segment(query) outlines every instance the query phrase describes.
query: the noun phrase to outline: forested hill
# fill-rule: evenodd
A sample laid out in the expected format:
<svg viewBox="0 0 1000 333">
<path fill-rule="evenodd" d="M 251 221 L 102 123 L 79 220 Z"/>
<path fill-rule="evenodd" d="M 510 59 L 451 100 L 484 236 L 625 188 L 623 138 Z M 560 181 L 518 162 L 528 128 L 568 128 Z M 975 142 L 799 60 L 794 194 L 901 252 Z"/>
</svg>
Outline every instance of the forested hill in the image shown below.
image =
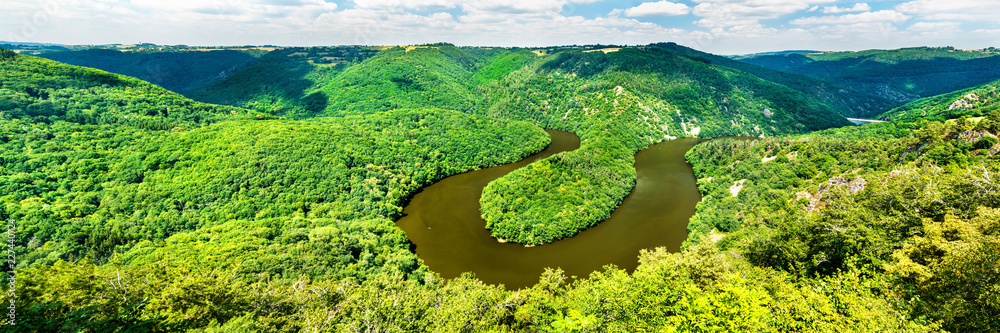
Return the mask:
<svg viewBox="0 0 1000 333">
<path fill-rule="evenodd" d="M 235 72 L 200 89 L 185 93 L 188 97 L 205 102 L 246 107 L 274 114 L 296 118 L 306 118 L 322 114 L 329 103 L 329 98 L 326 93 L 319 91 L 320 87 L 336 77 L 341 71 L 377 54 L 378 49 L 367 47 L 342 46 L 337 47 L 287 48 L 270 52 L 258 61 Z"/>
<path fill-rule="evenodd" d="M 860 275 L 852 285 L 865 286 L 912 318 L 912 322 L 934 323 L 951 332 L 993 332 L 1000 328 L 1000 313 L 996 291 L 1000 286 L 1000 183 L 996 180 L 1000 170 L 1000 111 L 994 108 L 984 117 L 929 122 L 916 116 L 898 121 L 823 131 L 806 135 L 748 141 L 716 140 L 695 147 L 686 155 L 694 169 L 703 198 L 689 224 L 689 245 L 711 243 L 715 247 L 736 252 L 755 266 L 773 268 L 806 279 L 830 279 L 847 273 Z M 946 108 L 954 101 L 943 98 L 922 103 L 930 110 Z M 981 114 L 971 107 L 962 113 L 928 115 L 935 118 Z"/>
<path fill-rule="evenodd" d="M 158 85 L 175 92 L 184 92 L 200 88 L 215 80 L 225 77 L 240 68 L 256 61 L 263 51 L 213 50 L 157 51 L 129 51 L 125 52 L 109 49 L 92 49 L 85 50 L 45 53 L 40 54 L 39 57 L 45 58 L 69 64 L 100 69 L 137 78 Z"/>
<path fill-rule="evenodd" d="M 631 190 L 635 179 L 633 154 L 648 145 L 671 137 L 737 135 L 769 136 L 784 133 L 800 133 L 845 124 L 837 113 L 813 97 L 736 70 L 710 64 L 656 47 L 565 51 L 545 57 L 481 86 L 478 91 L 488 100 L 478 111 L 494 117 L 532 120 L 544 127 L 576 132 L 584 142 L 580 149 L 553 157 L 512 173 L 487 186 L 481 201 L 484 217 L 496 237 L 529 244 L 542 244 L 571 235 L 606 218 Z"/>
<path fill-rule="evenodd" d="M 542 127 L 572 131 L 584 141 L 580 150 L 550 158 L 500 179 L 483 193 L 483 214 L 497 238 L 528 244 L 542 244 L 572 235 L 606 218 L 634 187 L 635 175 L 632 158 L 635 152 L 670 137 L 740 135 L 765 136 L 805 132 L 850 124 L 839 113 L 813 96 L 731 68 L 655 46 L 619 48 L 566 47 L 546 49 L 463 48 L 443 43 L 385 48 L 371 56 L 346 58 L 326 64 L 295 57 L 307 50 L 287 50 L 269 55 L 254 65 L 189 95 L 197 98 L 300 118 L 327 115 L 367 114 L 400 108 L 435 107 L 498 118 L 530 121 Z"/>
<path fill-rule="evenodd" d="M 847 117 L 864 118 L 878 114 L 897 104 L 896 102 L 864 91 L 855 89 L 803 75 L 784 72 L 787 68 L 769 68 L 754 62 L 757 58 L 753 58 L 739 61 L 724 57 L 699 51 L 673 43 L 659 43 L 653 45 L 686 55 L 707 60 L 714 64 L 728 67 L 752 74 L 765 80 L 780 84 L 815 97 Z"/>
<path fill-rule="evenodd" d="M 0 108 L 7 120 L 52 124 L 61 121 L 84 125 L 125 125 L 152 130 L 163 130 L 177 127 L 184 128 L 196 127 L 230 118 L 272 118 L 272 116 L 254 111 L 226 106 L 213 105 L 196 102 L 152 84 L 134 78 L 83 67 L 72 66 L 32 56 L 5 54 L 0 67 Z"/>
<path fill-rule="evenodd" d="M 904 332 L 995 332 L 1000 325 L 997 303 L 1000 216 L 996 176 L 1000 111 L 974 123 L 889 123 L 805 133 L 844 122 L 811 97 L 743 73 L 654 48 L 637 48 L 612 51 L 559 53 L 479 50 L 463 60 L 418 65 L 456 69 L 445 77 L 417 77 L 420 87 L 448 87 L 453 78 L 471 77 L 473 102 L 468 113 L 438 109 L 395 110 L 299 120 L 276 119 L 244 109 L 193 102 L 148 83 L 108 73 L 0 51 L 2 109 L 0 151 L 0 218 L 16 223 L 13 251 L 17 254 L 17 326 L 0 326 L 4 332 L 329 332 L 362 331 L 419 332 L 465 331 L 570 332 L 687 331 Z M 627 186 L 633 152 L 667 135 L 804 134 L 797 137 L 746 141 L 716 140 L 689 153 L 705 197 L 692 224 L 695 237 L 680 254 L 658 249 L 641 252 L 634 273 L 611 266 L 571 282 L 558 268 L 545 271 L 535 286 L 515 291 L 484 284 L 468 274 L 448 281 L 421 265 L 402 231 L 393 224 L 405 199 L 425 185 L 448 175 L 520 159 L 545 147 L 549 139 L 536 124 L 496 118 L 524 119 L 543 126 L 573 130 L 585 141 L 577 151 L 554 156 L 490 186 L 498 194 L 483 200 L 507 200 L 523 191 L 592 190 L 586 200 L 609 200 Z M 435 99 L 414 90 L 396 101 L 419 105 Z M 575 198 L 538 207 L 554 216 Z M 394 57 L 422 57 L 436 49 L 385 54 Z M 494 231 L 523 230 L 513 220 Z M 537 236 L 562 236 L 542 228 Z"/>
<path fill-rule="evenodd" d="M 992 48 L 983 50 L 965 50 L 948 47 L 940 48 L 919 47 L 893 50 L 873 50 L 854 52 L 811 52 L 782 54 L 754 55 L 739 57 L 740 61 L 820 79 L 859 90 L 873 93 L 900 104 L 920 98 L 933 96 L 971 87 L 1000 79 L 1000 51 Z"/>
<path fill-rule="evenodd" d="M 921 119 L 942 121 L 962 117 L 982 117 L 1000 109 L 1000 80 L 975 87 L 917 100 L 883 113 L 879 118 L 906 121 L 913 121 Z"/>
</svg>

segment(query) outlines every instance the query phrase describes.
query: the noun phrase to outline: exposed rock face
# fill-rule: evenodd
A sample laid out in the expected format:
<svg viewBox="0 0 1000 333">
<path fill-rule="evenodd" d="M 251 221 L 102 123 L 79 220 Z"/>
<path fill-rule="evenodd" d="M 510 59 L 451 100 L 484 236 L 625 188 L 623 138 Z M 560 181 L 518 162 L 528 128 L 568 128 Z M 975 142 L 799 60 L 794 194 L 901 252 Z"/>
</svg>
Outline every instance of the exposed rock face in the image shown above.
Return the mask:
<svg viewBox="0 0 1000 333">
<path fill-rule="evenodd" d="M 864 190 L 866 186 L 866 180 L 860 177 L 850 180 L 840 176 L 832 177 L 827 183 L 819 185 L 817 194 L 813 195 L 807 191 L 796 193 L 796 200 L 803 198 L 809 199 L 809 211 L 811 212 L 826 205 L 821 200 L 824 193 L 836 187 L 847 187 L 848 190 L 855 194 Z"/>
<path fill-rule="evenodd" d="M 769 118 L 773 116 L 773 112 L 767 108 L 766 107 L 763 111 L 763 114 L 767 117 Z"/>
<path fill-rule="evenodd" d="M 838 176 L 832 178 L 828 181 L 828 185 L 821 185 L 819 191 L 821 193 L 833 188 L 837 186 L 847 186 L 849 190 L 853 193 L 857 193 L 861 191 L 865 188 L 866 182 L 863 178 L 859 178 L 849 181 L 845 178 Z"/>
<path fill-rule="evenodd" d="M 960 133 L 958 137 L 961 143 L 974 143 L 982 138 L 987 136 L 991 137 L 995 137 L 994 135 L 986 131 L 976 131 L 971 130 Z"/>
<path fill-rule="evenodd" d="M 973 107 L 975 102 L 979 101 L 979 97 L 974 93 L 971 93 L 957 100 L 948 107 L 949 110 L 960 109 L 967 109 Z"/>
</svg>

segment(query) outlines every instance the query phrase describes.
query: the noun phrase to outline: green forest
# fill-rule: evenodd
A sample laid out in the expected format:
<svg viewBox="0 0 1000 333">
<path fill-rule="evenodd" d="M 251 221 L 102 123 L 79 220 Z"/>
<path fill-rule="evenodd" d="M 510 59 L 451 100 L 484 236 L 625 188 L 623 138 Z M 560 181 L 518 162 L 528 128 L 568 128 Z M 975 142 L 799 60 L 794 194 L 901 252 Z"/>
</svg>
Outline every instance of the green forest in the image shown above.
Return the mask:
<svg viewBox="0 0 1000 333">
<path fill-rule="evenodd" d="M 851 85 L 780 73 L 667 43 L 592 52 L 609 46 L 534 48 L 472 48 L 440 43 L 413 46 L 282 48 L 249 57 L 229 73 L 193 90 L 163 87 L 122 75 L 142 57 L 148 66 L 179 60 L 165 55 L 109 54 L 108 72 L 0 50 L 0 218 L 15 223 L 16 274 L 0 273 L 5 283 L 16 276 L 17 326 L 0 326 L 9 332 L 386 332 L 493 331 L 497 332 L 778 331 L 994 332 L 1000 328 L 1000 189 L 996 179 L 1000 169 L 1000 111 L 996 107 L 996 83 L 977 83 L 903 105 L 872 95 L 826 94 Z M 635 153 L 653 144 L 681 137 L 711 138 L 686 154 L 703 198 L 688 224 L 689 236 L 678 254 L 661 248 L 642 251 L 634 272 L 609 265 L 586 276 L 568 276 L 556 266 L 546 270 L 534 286 L 517 290 L 483 283 L 471 273 L 446 280 L 423 264 L 403 230 L 395 225 L 409 199 L 422 188 L 451 175 L 517 161 L 544 149 L 551 140 L 542 128 L 570 131 L 580 137 L 580 148 L 542 159 L 489 183 L 480 198 L 484 228 L 500 241 L 543 247 L 601 223 L 622 203 L 636 185 Z M 890 122 L 852 127 L 843 115 L 879 114 Z"/>
<path fill-rule="evenodd" d="M 953 47 L 916 47 L 892 50 L 871 50 L 852 52 L 805 52 L 774 55 L 770 54 L 736 57 L 740 61 L 769 68 L 802 75 L 830 82 L 862 91 L 866 91 L 899 104 L 975 86 L 996 80 L 1000 75 L 1000 51 L 994 48 L 975 50 L 957 49 Z"/>
</svg>

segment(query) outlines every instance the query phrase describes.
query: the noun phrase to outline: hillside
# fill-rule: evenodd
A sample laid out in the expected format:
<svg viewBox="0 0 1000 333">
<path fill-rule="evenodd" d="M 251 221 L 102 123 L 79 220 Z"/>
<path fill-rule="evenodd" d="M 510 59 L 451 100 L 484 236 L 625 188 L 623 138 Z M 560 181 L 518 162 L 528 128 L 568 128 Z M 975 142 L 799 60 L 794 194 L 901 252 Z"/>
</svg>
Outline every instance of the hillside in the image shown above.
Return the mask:
<svg viewBox="0 0 1000 333">
<path fill-rule="evenodd" d="M 0 331 L 286 332 L 393 331 L 770 331 L 991 332 L 1000 327 L 997 303 L 1000 204 L 996 182 L 1000 112 L 991 108 L 991 85 L 920 102 L 929 117 L 984 116 L 940 123 L 907 116 L 897 122 L 831 129 L 845 120 L 814 97 L 743 72 L 655 47 L 626 48 L 610 53 L 567 50 L 542 55 L 524 50 L 470 49 L 433 45 L 415 49 L 399 48 L 339 65 L 320 79 L 314 66 L 301 70 L 311 93 L 322 93 L 328 103 L 295 121 L 241 108 L 200 103 L 131 77 L 0 51 L 0 189 L 0 218 L 15 220 L 19 326 L 0 326 Z M 484 284 L 469 274 L 447 281 L 421 264 L 403 232 L 393 224 L 406 200 L 423 186 L 449 175 L 517 160 L 542 149 L 549 139 L 539 127 L 572 130 L 584 141 L 578 150 L 550 157 L 492 183 L 483 197 L 484 215 L 493 213 L 494 234 L 529 243 L 574 232 L 581 225 L 556 221 L 560 229 L 523 228 L 550 221 L 531 220 L 531 215 L 567 217 L 573 205 L 591 205 L 572 221 L 594 219 L 634 182 L 632 154 L 654 142 L 675 136 L 764 135 L 760 140 L 711 140 L 688 153 L 704 198 L 690 224 L 691 235 L 682 253 L 644 250 L 634 273 L 610 266 L 587 277 L 566 277 L 558 268 L 545 271 L 535 286 L 515 291 Z M 284 79 L 269 78 L 231 89 L 234 103 Z M 972 92 L 982 101 L 958 113 L 939 112 Z M 397 106 L 425 107 L 440 103 L 459 111 L 430 108 L 391 110 Z M 522 198 L 547 205 L 509 205 L 504 204 Z M 262 98 L 256 105 L 280 106 L 275 100 Z M 420 75 L 408 75 L 407 68 L 427 69 Z"/>
<path fill-rule="evenodd" d="M 846 271 L 866 274 L 861 283 L 880 289 L 884 299 L 909 300 L 898 304 L 910 315 L 940 323 L 945 330 L 956 332 L 988 332 L 998 328 L 1000 315 L 993 292 L 998 286 L 996 256 L 1000 243 L 1000 190 L 994 176 L 1000 171 L 1000 111 L 995 110 L 976 124 L 965 120 L 923 123 L 910 120 L 823 131 L 802 136 L 756 140 L 714 140 L 692 149 L 686 157 L 693 164 L 703 198 L 690 222 L 688 248 L 706 243 L 737 252 L 757 267 L 770 267 L 804 277 L 836 276 Z"/>
<path fill-rule="evenodd" d="M 889 119 L 901 121 L 915 121 L 921 119 L 942 121 L 962 117 L 982 117 L 1000 109 L 1000 80 L 979 86 L 916 100 L 888 111 L 881 115 L 880 119 Z"/>
<path fill-rule="evenodd" d="M 194 102 L 180 95 L 137 79 L 93 69 L 68 65 L 49 60 L 4 52 L 0 59 L 0 106 L 6 120 L 31 121 L 44 124 L 51 124 L 61 121 L 84 125 L 122 125 L 151 130 L 163 130 L 177 127 L 190 128 L 232 118 L 270 118 L 271 116 L 249 110 Z"/>
<path fill-rule="evenodd" d="M 206 88 L 187 94 L 197 99 L 252 108 L 260 111 L 302 119 L 315 116 L 368 114 L 400 108 L 437 107 L 496 118 L 529 121 L 543 127 L 574 132 L 586 142 L 578 152 L 558 155 L 532 166 L 537 173 L 551 173 L 553 177 L 541 178 L 521 170 L 498 180 L 483 196 L 483 214 L 497 238 L 528 244 L 541 244 L 572 235 L 606 218 L 634 187 L 633 154 L 644 147 L 671 137 L 741 135 L 763 136 L 804 132 L 850 124 L 834 110 L 814 97 L 739 71 L 654 46 L 626 48 L 610 53 L 564 48 L 536 51 L 496 48 L 461 48 L 446 43 L 386 48 L 373 55 L 323 65 L 294 59 L 305 50 L 276 50 L 257 63 Z M 508 203 L 515 201 L 523 203 L 519 209 Z M 548 225 L 544 228 L 525 228 L 529 225 Z M 553 191 L 574 193 L 556 196 Z"/>
<path fill-rule="evenodd" d="M 158 85 L 175 92 L 185 92 L 202 87 L 215 80 L 225 77 L 238 69 L 255 61 L 259 55 L 247 51 L 225 50 L 203 51 L 175 51 L 171 52 L 149 51 L 129 51 L 125 52 L 109 49 L 90 49 L 86 50 L 44 53 L 37 56 L 68 64 L 99 69 L 140 79 Z"/>
<path fill-rule="evenodd" d="M 557 53 L 479 88 L 487 100 L 485 110 L 476 111 L 494 117 L 531 120 L 543 127 L 576 132 L 584 142 L 579 150 L 551 157 L 496 180 L 487 187 L 481 200 L 483 215 L 495 237 L 527 244 L 542 244 L 572 235 L 606 218 L 631 190 L 635 180 L 633 154 L 651 144 L 673 137 L 741 135 L 768 136 L 783 133 L 801 133 L 845 124 L 835 112 L 811 97 L 738 71 L 704 63 L 658 47 L 626 48 L 611 53 L 574 51 Z"/>
<path fill-rule="evenodd" d="M 270 52 L 253 64 L 239 70 L 203 88 L 185 93 L 190 98 L 206 102 L 247 107 L 278 115 L 296 118 L 304 118 L 322 114 L 329 103 L 329 98 L 326 93 L 318 90 L 323 85 L 345 69 L 362 61 L 376 54 L 377 50 L 361 47 L 316 47 L 312 48 L 288 48 Z"/>
<path fill-rule="evenodd" d="M 997 317 L 988 293 L 951 287 L 974 279 L 992 287 L 996 276 L 987 274 L 994 249 L 995 191 L 981 190 L 980 170 L 998 171 L 981 149 L 960 150 L 967 158 L 950 167 L 955 155 L 922 153 L 912 159 L 941 164 L 955 195 L 943 198 L 955 213 L 942 233 L 960 238 L 892 238 L 886 242 L 907 242 L 888 270 L 869 263 L 895 248 L 883 245 L 856 263 L 839 259 L 866 248 L 852 232 L 836 239 L 839 225 L 781 229 L 798 237 L 761 232 L 763 245 L 742 247 L 737 232 L 717 243 L 704 241 L 674 255 L 661 249 L 642 252 L 635 272 L 610 267 L 574 281 L 555 268 L 545 272 L 534 287 L 514 291 L 481 283 L 470 274 L 446 281 L 420 264 L 401 230 L 392 224 L 403 202 L 421 187 L 446 175 L 516 160 L 543 148 L 549 139 L 536 125 L 439 109 L 392 110 L 329 118 L 277 120 L 243 109 L 197 103 L 133 78 L 22 56 L 0 62 L 4 77 L 0 90 L 23 109 L 42 102 L 92 115 L 96 123 L 53 113 L 5 113 L 0 173 L 4 191 L 2 217 L 18 221 L 14 250 L 18 253 L 18 319 L 31 327 L 2 326 L 0 330 L 44 332 L 57 331 L 325 331 L 638 331 L 715 329 L 737 331 L 838 331 L 931 332 L 941 328 L 989 331 Z M 627 174 L 633 152 L 666 135 L 693 135 L 806 133 L 843 121 L 811 97 L 748 75 L 652 47 L 607 53 L 570 52 L 542 59 L 518 51 L 484 56 L 486 65 L 459 67 L 445 62 L 442 68 L 464 68 L 484 82 L 471 93 L 484 99 L 471 111 L 577 131 L 586 142 L 574 154 L 556 155 L 528 171 L 554 177 L 554 184 L 580 174 L 583 186 L 605 186 L 603 177 Z M 744 164 L 769 149 L 785 149 L 783 138 L 767 139 L 729 148 L 726 140 L 712 141 L 718 148 L 691 153 L 697 171 L 731 179 L 748 170 Z M 898 194 L 902 214 L 916 202 L 931 219 L 943 214 L 934 199 L 892 182 L 864 193 L 872 200 Z M 102 116 L 109 113 L 179 126 L 163 129 Z M 50 97 L 63 89 L 90 96 L 89 101 Z M 851 127 L 836 131 L 838 138 L 866 134 L 869 128 Z M 848 220 L 837 214 L 824 221 L 871 221 L 879 211 Z M 877 279 L 883 271 L 925 273 L 899 276 L 902 280 Z M 794 226 L 801 212 L 789 211 L 779 222 Z M 880 136 L 870 141 L 891 148 L 901 143 Z M 877 202 L 856 205 L 863 208 L 897 209 Z M 872 170 L 883 170 L 887 159 L 872 159 Z M 872 223 L 874 232 L 896 224 L 892 221 Z M 398 101 L 426 102 L 415 93 Z M 184 105 L 202 108 L 196 120 Z M 972 249 L 975 261 L 953 249 Z M 807 163 L 835 163 L 813 155 Z M 927 132 L 950 141 L 949 131 Z M 870 154 L 892 154 L 893 149 L 872 149 Z M 809 256 L 777 257 L 784 252 Z M 899 176 L 919 178 L 923 171 Z M 824 207 L 853 207 L 848 202 Z"/>
<path fill-rule="evenodd" d="M 815 97 L 846 117 L 863 118 L 878 114 L 897 104 L 893 101 L 861 90 L 855 89 L 829 82 L 812 78 L 808 76 L 787 73 L 788 67 L 777 66 L 769 61 L 778 58 L 782 59 L 794 57 L 798 53 L 788 54 L 770 54 L 740 61 L 699 51 L 672 43 L 659 43 L 654 45 L 682 54 L 709 61 L 713 64 L 731 68 L 751 74 L 768 81 L 786 86 L 792 89 Z"/>
<path fill-rule="evenodd" d="M 977 50 L 963 50 L 951 48 L 937 48 L 920 47 L 894 50 L 871 50 L 855 52 L 812 52 L 772 55 L 752 55 L 738 58 L 740 61 L 824 80 L 861 91 L 867 91 L 900 104 L 917 99 L 946 93 L 975 86 L 1000 79 L 1000 52 L 995 49 Z"/>
</svg>

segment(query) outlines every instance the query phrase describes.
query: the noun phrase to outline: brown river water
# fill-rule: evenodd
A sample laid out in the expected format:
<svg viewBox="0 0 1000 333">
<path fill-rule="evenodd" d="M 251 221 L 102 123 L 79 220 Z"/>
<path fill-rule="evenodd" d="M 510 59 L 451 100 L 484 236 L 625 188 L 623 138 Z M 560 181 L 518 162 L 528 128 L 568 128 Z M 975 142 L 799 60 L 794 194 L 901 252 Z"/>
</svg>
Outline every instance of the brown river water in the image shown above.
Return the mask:
<svg viewBox="0 0 1000 333">
<path fill-rule="evenodd" d="M 456 277 L 465 272 L 472 272 L 482 281 L 493 284 L 503 284 L 509 289 L 517 289 L 534 285 L 546 267 L 561 268 L 567 276 L 584 277 L 608 264 L 632 271 L 637 267 L 639 250 L 660 247 L 676 252 L 687 235 L 687 224 L 701 198 L 691 167 L 684 158 L 684 154 L 704 139 L 678 139 L 653 145 L 636 154 L 637 184 L 631 193 L 609 219 L 572 237 L 541 246 L 531 247 L 510 243 L 499 243 L 485 227 L 486 222 L 481 218 L 479 201 L 483 188 L 491 181 L 532 162 L 561 152 L 577 149 L 580 145 L 580 139 L 573 133 L 549 130 L 553 143 L 543 151 L 518 162 L 451 176 L 425 188 L 413 197 L 404 210 L 404 216 L 396 222 L 416 247 L 415 251 L 428 267 L 446 278 Z"/>
</svg>

